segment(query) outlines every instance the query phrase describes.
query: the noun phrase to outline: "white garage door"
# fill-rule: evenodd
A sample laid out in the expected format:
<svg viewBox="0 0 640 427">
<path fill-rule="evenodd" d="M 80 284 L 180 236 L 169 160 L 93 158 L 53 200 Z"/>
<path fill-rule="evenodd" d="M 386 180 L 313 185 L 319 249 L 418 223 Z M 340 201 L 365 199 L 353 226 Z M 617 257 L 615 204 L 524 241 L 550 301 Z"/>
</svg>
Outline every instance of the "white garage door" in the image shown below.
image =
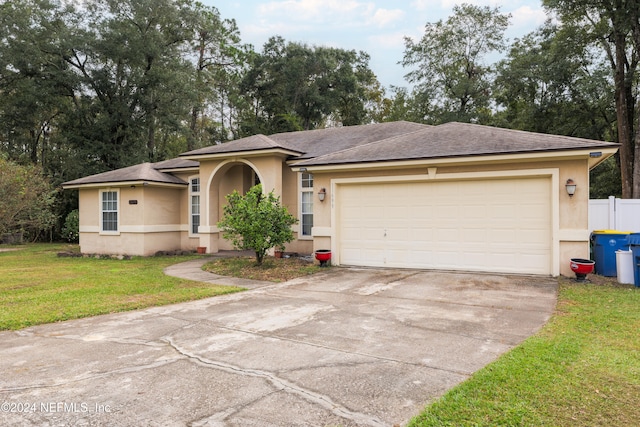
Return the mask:
<svg viewBox="0 0 640 427">
<path fill-rule="evenodd" d="M 439 181 L 362 184 L 342 184 L 337 187 L 336 212 L 339 262 L 344 265 L 410 268 L 423 268 L 540 274 L 552 274 L 551 258 L 552 246 L 551 179 L 545 177 L 464 181 Z"/>
</svg>

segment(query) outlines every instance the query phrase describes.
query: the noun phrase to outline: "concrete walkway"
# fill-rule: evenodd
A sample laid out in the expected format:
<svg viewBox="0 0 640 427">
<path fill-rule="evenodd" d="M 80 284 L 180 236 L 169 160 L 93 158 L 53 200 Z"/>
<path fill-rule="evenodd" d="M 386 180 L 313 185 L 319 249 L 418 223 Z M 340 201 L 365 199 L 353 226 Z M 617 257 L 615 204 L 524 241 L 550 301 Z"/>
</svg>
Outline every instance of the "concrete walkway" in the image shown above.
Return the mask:
<svg viewBox="0 0 640 427">
<path fill-rule="evenodd" d="M 270 282 L 242 279 L 218 275 L 202 270 L 202 266 L 206 263 L 210 261 L 216 257 L 204 257 L 204 258 L 192 260 L 170 266 L 164 269 L 164 273 L 170 276 L 176 277 L 184 279 L 221 285 L 243 287 L 249 289 L 253 289 L 274 284 Z"/>
<path fill-rule="evenodd" d="M 0 422 L 2 426 L 240 426 L 402 426 L 424 406 L 538 330 L 549 319 L 555 307 L 557 282 L 550 278 L 397 270 L 334 268 L 317 274 L 278 284 L 240 282 L 253 288 L 248 291 L 185 303 L 33 327 L 13 332 L 0 332 Z M 199 272 L 199 259 L 168 268 L 168 273 L 198 280 L 239 284 Z"/>
</svg>

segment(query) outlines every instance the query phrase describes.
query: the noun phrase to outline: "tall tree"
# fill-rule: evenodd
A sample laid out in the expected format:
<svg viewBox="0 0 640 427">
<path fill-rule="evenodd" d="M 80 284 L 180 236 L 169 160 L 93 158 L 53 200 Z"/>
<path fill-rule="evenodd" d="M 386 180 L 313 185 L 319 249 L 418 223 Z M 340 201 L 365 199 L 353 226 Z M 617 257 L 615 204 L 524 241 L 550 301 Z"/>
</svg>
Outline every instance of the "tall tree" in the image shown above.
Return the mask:
<svg viewBox="0 0 640 427">
<path fill-rule="evenodd" d="M 217 11 L 190 0 L 89 0 L 82 2 L 64 2 L 53 0 L 15 0 L 0 3 L 0 149 L 10 160 L 41 165 L 54 184 L 82 176 L 145 161 L 156 161 L 186 150 L 193 134 L 190 117 L 195 107 L 199 125 L 206 122 L 203 111 L 229 111 L 222 103 L 229 103 L 229 94 L 236 90 L 230 77 L 240 68 L 236 63 L 228 73 L 224 57 L 237 61 L 239 36 L 234 23 L 220 19 Z M 75 202 L 64 193 L 59 204 L 63 219 Z M 211 114 L 207 122 L 208 128 L 218 128 L 213 121 L 225 119 Z M 211 86 L 224 95 L 222 100 L 212 91 Z M 202 56 L 196 51 L 195 46 L 202 46 Z"/>
<path fill-rule="evenodd" d="M 289 42 L 280 37 L 273 37 L 264 45 L 262 54 L 254 54 L 251 60 L 249 69 L 243 81 L 242 90 L 253 99 L 251 116 L 245 115 L 246 131 L 255 133 L 259 132 L 266 133 L 317 128 L 326 123 L 329 117 L 343 124 L 361 124 L 366 116 L 364 107 L 369 93 L 366 89 L 375 86 L 376 78 L 368 67 L 369 58 L 366 54 L 348 50 L 324 47 L 311 47 L 304 44 Z"/>
<path fill-rule="evenodd" d="M 616 119 L 613 80 L 602 57 L 591 45 L 583 43 L 585 39 L 580 28 L 561 28 L 549 22 L 537 30 L 514 42 L 506 58 L 499 63 L 496 84 L 496 101 L 499 107 L 494 119 L 495 125 L 529 131 L 612 141 L 616 139 Z M 613 158 L 614 161 L 595 169 L 591 173 L 590 193 L 592 197 L 621 194 L 619 168 Z"/>
<path fill-rule="evenodd" d="M 77 94 L 78 122 L 82 126 L 72 129 L 82 147 L 97 153 L 101 162 L 109 168 L 115 168 L 145 160 L 157 160 L 156 134 L 158 126 L 177 127 L 183 125 L 175 118 L 184 117 L 193 93 L 190 88 L 191 64 L 182 57 L 182 48 L 192 35 L 191 30 L 184 25 L 184 8 L 188 9 L 188 3 L 165 0 L 110 1 L 85 3 L 85 8 L 75 10 L 71 18 L 75 23 L 73 31 L 61 46 L 63 58 L 76 73 L 81 82 L 82 92 Z"/>
<path fill-rule="evenodd" d="M 47 0 L 18 0 L 0 4 L 0 96 L 2 100 L 0 104 L 0 147 L 10 158 L 24 162 L 29 162 L 46 167 L 50 152 L 51 135 L 57 117 L 63 114 L 68 105 L 65 98 L 72 94 L 75 82 L 65 63 L 55 52 L 55 44 L 56 34 L 66 26 L 55 6 Z"/>
<path fill-rule="evenodd" d="M 416 84 L 415 92 L 431 105 L 425 109 L 431 117 L 425 117 L 425 121 L 438 123 L 448 121 L 481 122 L 486 121 L 491 105 L 491 87 L 493 68 L 485 63 L 485 59 L 488 54 L 504 50 L 506 46 L 505 31 L 509 23 L 510 15 L 501 14 L 499 8 L 483 7 L 464 4 L 453 7 L 453 15 L 446 20 L 426 24 L 424 36 L 416 43 L 411 38 L 405 37 L 405 52 L 401 65 L 415 68 L 406 75 L 408 81 Z"/>
<path fill-rule="evenodd" d="M 612 83 L 601 57 L 595 54 L 591 47 L 582 43 L 583 37 L 571 29 L 558 27 L 549 22 L 538 30 L 513 43 L 507 57 L 498 64 L 494 92 L 499 108 L 495 121 L 500 125 L 530 131 L 604 140 L 612 140 L 615 136 L 615 114 Z"/>
<path fill-rule="evenodd" d="M 620 168 L 622 184 L 622 197 L 627 198 L 640 198 L 640 136 L 637 130 L 638 120 L 636 108 L 638 87 L 637 73 L 640 49 L 640 3 L 636 0 L 543 0 L 544 6 L 557 14 L 564 26 L 578 28 L 584 30 L 587 41 L 600 48 L 607 58 L 614 81 L 617 128 L 617 140 L 621 145 L 620 152 Z"/>
<path fill-rule="evenodd" d="M 241 44 L 240 35 L 235 20 L 223 20 L 217 9 L 205 7 L 196 2 L 194 13 L 194 23 L 195 37 L 192 43 L 195 54 L 195 79 L 196 101 L 191 109 L 190 134 L 187 140 L 187 150 L 192 150 L 207 143 L 216 142 L 224 142 L 230 138 L 233 125 L 233 120 L 229 115 L 230 98 L 236 95 L 238 83 L 238 75 L 246 62 L 251 46 Z M 211 129 L 207 122 L 207 106 L 216 113 L 217 129 Z"/>
</svg>

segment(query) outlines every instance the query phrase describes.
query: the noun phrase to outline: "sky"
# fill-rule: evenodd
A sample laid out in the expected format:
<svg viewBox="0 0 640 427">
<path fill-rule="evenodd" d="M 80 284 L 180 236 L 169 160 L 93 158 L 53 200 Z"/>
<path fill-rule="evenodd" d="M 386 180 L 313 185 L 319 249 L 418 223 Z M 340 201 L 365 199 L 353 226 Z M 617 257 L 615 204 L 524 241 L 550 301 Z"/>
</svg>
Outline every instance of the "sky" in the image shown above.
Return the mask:
<svg viewBox="0 0 640 427">
<path fill-rule="evenodd" d="M 511 24 L 505 35 L 511 41 L 532 31 L 544 23 L 546 16 L 540 0 L 341 0 L 200 0 L 204 5 L 217 7 L 223 19 L 235 19 L 239 27 L 242 42 L 251 44 L 260 53 L 265 42 L 274 35 L 279 35 L 289 42 L 302 42 L 311 45 L 332 47 L 367 52 L 371 58 L 369 65 L 385 88 L 392 86 L 409 87 L 404 77 L 410 70 L 399 65 L 404 53 L 404 36 L 410 37 L 416 41 L 422 37 L 426 24 L 444 20 L 452 14 L 453 7 L 457 4 L 467 3 L 482 6 L 500 7 L 501 13 L 511 13 Z"/>
</svg>

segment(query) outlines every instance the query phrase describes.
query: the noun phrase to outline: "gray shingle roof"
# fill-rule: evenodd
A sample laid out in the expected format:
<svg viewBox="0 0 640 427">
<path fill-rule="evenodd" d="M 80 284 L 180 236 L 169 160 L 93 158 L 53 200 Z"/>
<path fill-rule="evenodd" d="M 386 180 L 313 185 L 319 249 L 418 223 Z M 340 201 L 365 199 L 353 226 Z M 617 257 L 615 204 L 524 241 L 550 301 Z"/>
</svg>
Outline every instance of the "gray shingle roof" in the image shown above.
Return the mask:
<svg viewBox="0 0 640 427">
<path fill-rule="evenodd" d="M 143 181 L 168 184 L 173 184 L 188 185 L 185 181 L 169 173 L 161 172 L 151 163 L 143 163 L 128 167 L 98 174 L 63 183 L 63 186 L 72 186 L 92 184 L 112 183 L 119 182 L 132 182 Z"/>
<path fill-rule="evenodd" d="M 428 128 L 430 126 L 404 121 L 345 127 L 339 127 L 305 131 L 281 133 L 268 136 L 262 135 L 256 135 L 218 145 L 203 148 L 181 154 L 181 156 L 202 156 L 216 154 L 257 151 L 267 149 L 281 149 L 291 152 L 294 157 L 300 159 L 311 158 L 369 143 L 386 139 L 390 137 L 410 133 L 420 129 Z"/>
<path fill-rule="evenodd" d="M 489 155 L 526 153 L 580 149 L 593 149 L 619 146 L 619 144 L 571 137 L 535 133 L 470 124 L 452 122 L 433 127 L 425 128 L 418 131 L 355 147 L 295 163 L 295 166 L 313 166 L 339 164 L 443 158 Z"/>
<path fill-rule="evenodd" d="M 403 121 L 395 122 L 275 134 L 270 136 L 256 135 L 227 143 L 194 150 L 181 155 L 196 158 L 213 154 L 226 154 L 278 149 L 287 152 L 297 167 L 446 158 L 588 149 L 618 148 L 620 144 L 562 136 L 543 134 L 454 122 L 436 126 L 431 126 Z M 155 163 L 144 163 L 67 182 L 62 186 L 73 186 L 119 182 L 143 181 L 168 184 L 188 185 L 185 181 L 165 171 L 198 167 L 200 162 L 182 157 Z"/>
<path fill-rule="evenodd" d="M 296 132 L 282 133 L 269 136 L 274 140 L 292 147 L 303 153 L 298 159 L 308 159 L 363 145 L 401 135 L 406 135 L 416 131 L 430 128 L 431 126 L 404 121 L 355 126 L 342 127 Z"/>
</svg>

